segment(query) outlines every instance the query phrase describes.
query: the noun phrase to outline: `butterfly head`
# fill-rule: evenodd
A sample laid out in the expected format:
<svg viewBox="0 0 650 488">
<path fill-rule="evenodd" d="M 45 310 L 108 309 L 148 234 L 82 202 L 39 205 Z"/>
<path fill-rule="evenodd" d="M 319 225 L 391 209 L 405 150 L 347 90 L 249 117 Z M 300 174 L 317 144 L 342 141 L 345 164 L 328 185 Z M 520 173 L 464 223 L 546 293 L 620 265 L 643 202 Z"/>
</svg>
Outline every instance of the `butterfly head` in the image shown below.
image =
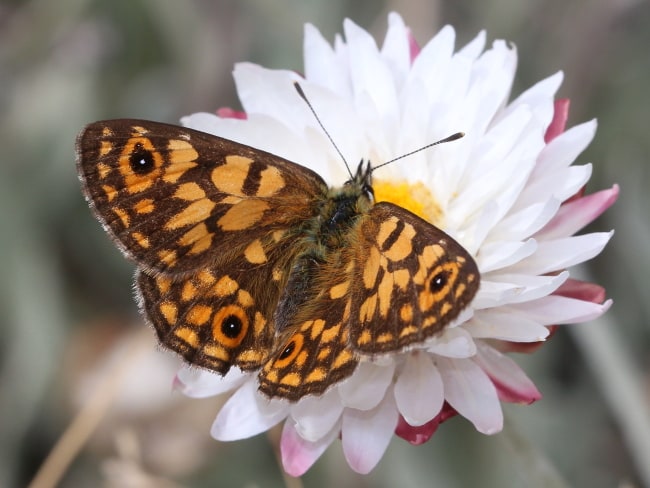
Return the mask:
<svg viewBox="0 0 650 488">
<path fill-rule="evenodd" d="M 369 163 L 362 160 L 359 165 L 355 174 L 339 188 L 331 188 L 328 197 L 324 202 L 318 222 L 320 226 L 317 233 L 331 235 L 335 233 L 340 234 L 350 227 L 360 215 L 369 211 L 375 202 L 374 191 L 372 187 L 372 168 Z"/>
<path fill-rule="evenodd" d="M 359 197 L 367 199 L 371 205 L 375 199 L 372 183 L 372 173 L 373 169 L 371 166 L 369 161 L 365 161 L 362 159 L 359 164 L 356 172 L 352 177 L 352 178 L 345 182 L 344 187 L 355 189 L 359 193 Z"/>
</svg>

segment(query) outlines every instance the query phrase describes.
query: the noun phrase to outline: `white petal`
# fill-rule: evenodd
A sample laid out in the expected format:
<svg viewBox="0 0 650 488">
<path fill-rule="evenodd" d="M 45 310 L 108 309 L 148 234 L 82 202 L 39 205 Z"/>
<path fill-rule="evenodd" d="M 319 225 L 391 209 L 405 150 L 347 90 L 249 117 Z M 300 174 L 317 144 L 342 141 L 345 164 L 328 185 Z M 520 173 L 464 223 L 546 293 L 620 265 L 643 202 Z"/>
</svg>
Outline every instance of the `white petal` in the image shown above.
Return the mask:
<svg viewBox="0 0 650 488">
<path fill-rule="evenodd" d="M 504 112 L 504 116 L 507 116 L 511 110 L 514 110 L 523 105 L 530 107 L 534 113 L 534 117 L 545 129 L 550 123 L 554 113 L 554 96 L 562 82 L 563 78 L 563 73 L 559 72 L 537 83 L 523 93 L 509 105 Z"/>
<path fill-rule="evenodd" d="M 524 242 L 506 242 L 500 241 L 488 243 L 481 246 L 480 252 L 477 258 L 477 264 L 482 273 L 486 273 L 498 269 L 514 264 L 531 255 L 537 250 L 537 242 L 533 239 L 529 239 Z"/>
<path fill-rule="evenodd" d="M 342 427 L 342 445 L 345 457 L 351 468 L 358 473 L 367 474 L 376 466 L 388 446 L 398 422 L 398 411 L 394 401 L 393 392 L 389 391 L 383 401 L 377 406 L 371 410 L 365 411 L 354 409 L 346 408 L 343 414 Z"/>
<path fill-rule="evenodd" d="M 510 358 L 484 343 L 479 343 L 477 355 L 473 359 L 488 375 L 493 381 L 498 383 L 501 390 L 508 390 L 510 401 L 516 400 L 520 402 L 529 403 L 542 397 L 534 384 L 520 367 Z"/>
<path fill-rule="evenodd" d="M 588 321 L 595 319 L 607 311 L 612 303 L 611 299 L 601 304 L 565 297 L 554 295 L 550 295 L 534 301 L 511 306 L 512 309 L 525 314 L 533 320 L 545 325 L 576 323 Z"/>
<path fill-rule="evenodd" d="M 376 110 L 381 122 L 391 125 L 397 124 L 399 111 L 393 79 L 388 68 L 384 63 L 372 36 L 347 18 L 344 22 L 344 31 L 348 45 L 351 68 L 351 78 L 355 97 L 361 98 L 362 93 L 366 95 Z"/>
<path fill-rule="evenodd" d="M 486 31 L 482 31 L 477 34 L 477 36 L 473 39 L 465 46 L 458 50 L 457 55 L 464 56 L 472 60 L 476 60 L 483 51 L 485 47 L 486 37 Z"/>
<path fill-rule="evenodd" d="M 588 234 L 578 236 L 539 242 L 537 251 L 531 256 L 508 268 L 508 272 L 526 274 L 538 275 L 561 270 L 588 260 L 599 254 L 613 235 L 614 231 Z"/>
<path fill-rule="evenodd" d="M 556 188 L 552 196 L 562 201 L 564 201 L 574 196 L 580 189 L 584 187 L 591 176 L 593 171 L 593 167 L 591 163 L 579 166 L 572 166 L 567 169 L 565 175 L 558 171 L 556 174 Z"/>
<path fill-rule="evenodd" d="M 516 208 L 522 208 L 526 206 L 552 198 L 563 201 L 574 195 L 584 186 L 591 176 L 593 168 L 591 164 L 587 164 L 580 166 L 573 166 L 553 172 L 548 173 L 546 172 L 531 179 L 522 193 L 517 203 Z"/>
<path fill-rule="evenodd" d="M 520 107 L 488 132 L 475 146 L 471 157 L 473 161 L 472 167 L 466 174 L 462 194 L 457 197 L 449 211 L 466 215 L 472 215 L 492 199 L 499 198 L 505 201 L 499 207 L 499 215 L 503 216 L 519 193 L 528 175 L 533 169 L 537 153 L 543 146 L 542 133 L 536 134 L 525 129 L 532 120 L 530 110 L 526 107 Z"/>
<path fill-rule="evenodd" d="M 448 66 L 450 65 L 455 41 L 455 32 L 453 28 L 447 25 L 442 28 L 432 39 L 425 44 L 418 55 L 414 60 L 409 75 L 409 79 L 418 80 L 426 89 L 426 96 L 422 101 L 423 105 L 433 108 L 434 103 L 439 100 L 444 98 L 444 87 L 448 84 L 447 80 Z"/>
<path fill-rule="evenodd" d="M 498 307 L 500 308 L 482 310 L 476 313 L 472 320 L 465 324 L 464 328 L 471 333 L 472 337 L 477 338 L 486 338 L 503 340 L 515 342 L 535 342 L 544 340 L 549 334 L 549 330 L 537 321 L 528 317 L 523 313 L 516 313 L 516 311 L 508 307 Z"/>
<path fill-rule="evenodd" d="M 278 423 L 288 415 L 289 405 L 280 401 L 270 401 L 262 398 L 257 389 L 258 385 L 256 381 L 251 380 L 241 386 L 225 404 L 218 414 L 211 428 L 211 435 L 216 439 L 222 441 L 236 440 L 251 437 L 267 430 Z"/>
<path fill-rule="evenodd" d="M 318 397 L 312 396 L 305 397 L 291 407 L 291 416 L 295 421 L 295 428 L 302 438 L 308 441 L 313 442 L 317 441 L 329 432 L 338 421 L 343 410 L 339 395 L 336 389 L 331 389 L 324 394 Z"/>
<path fill-rule="evenodd" d="M 238 63 L 235 67 L 233 74 L 237 88 L 237 92 L 243 108 L 248 115 L 256 114 L 269 116 L 283 123 L 297 132 L 303 127 L 306 121 L 313 117 L 305 103 L 300 104 L 300 98 L 293 85 L 293 81 L 303 81 L 296 73 L 286 70 L 270 70 L 251 63 Z"/>
<path fill-rule="evenodd" d="M 392 381 L 395 368 L 395 364 L 392 360 L 386 365 L 381 365 L 367 361 L 364 361 L 360 363 L 352 376 L 338 385 L 338 390 L 343 406 L 361 410 L 368 410 L 374 408 L 385 396 L 386 390 Z"/>
<path fill-rule="evenodd" d="M 539 159 L 536 173 L 548 173 L 552 174 L 561 169 L 567 167 L 574 162 L 580 153 L 582 153 L 593 139 L 598 125 L 595 119 L 570 128 L 550 141 L 541 153 Z"/>
<path fill-rule="evenodd" d="M 409 32 L 405 25 L 401 16 L 394 12 L 391 12 L 388 17 L 388 28 L 384 42 L 381 49 L 381 55 L 389 67 L 394 80 L 397 87 L 401 87 L 407 75 L 411 65 L 409 39 Z"/>
<path fill-rule="evenodd" d="M 568 279 L 569 273 L 565 271 L 557 275 L 541 276 L 535 276 L 527 274 L 507 274 L 499 272 L 489 273 L 483 276 L 479 291 L 472 303 L 472 309 L 479 310 L 499 306 L 505 304 L 524 302 L 535 299 L 553 292 Z"/>
<path fill-rule="evenodd" d="M 470 359 L 454 359 L 438 358 L 437 363 L 443 380 L 445 391 L 445 398 L 458 413 L 470 420 L 478 431 L 485 434 L 493 434 L 499 432 L 503 427 L 503 416 L 496 389 L 485 372 Z"/>
<path fill-rule="evenodd" d="M 467 307 L 461 311 L 457 317 L 448 324 L 442 334 L 447 334 L 447 332 L 462 325 L 473 317 L 474 313 L 474 306 L 470 307 Z"/>
<path fill-rule="evenodd" d="M 428 355 L 424 353 L 414 353 L 408 355 L 402 371 L 396 381 L 394 389 L 396 404 L 399 411 L 406 421 L 413 426 L 421 426 L 436 416 L 442 407 L 444 399 L 443 383 L 439 372 Z"/>
<path fill-rule="evenodd" d="M 203 112 L 199 112 L 187 116 L 181 117 L 180 121 L 182 125 L 190 128 L 217 135 L 218 133 L 218 125 L 223 119 L 212 113 Z"/>
<path fill-rule="evenodd" d="M 526 274 L 521 274 L 491 273 L 488 278 L 493 282 L 499 282 L 512 285 L 511 292 L 506 295 L 502 295 L 498 303 L 502 305 L 507 304 L 526 302 L 548 295 L 558 289 L 569 277 L 569 271 L 564 271 L 556 275 L 551 275 L 537 276 Z"/>
<path fill-rule="evenodd" d="M 471 335 L 462 327 L 446 328 L 443 333 L 427 343 L 427 351 L 436 354 L 448 357 L 461 358 L 470 357 L 474 355 L 477 350 Z"/>
<path fill-rule="evenodd" d="M 478 216 L 469 229 L 462 235 L 449 234 L 453 237 L 457 238 L 463 247 L 472 255 L 477 255 L 492 229 L 497 222 L 498 209 L 495 202 L 489 201 L 481 209 L 476 209 Z M 456 229 L 462 223 L 458 221 L 464 219 L 463 214 L 459 212 L 449 212 L 448 219 L 452 229 Z"/>
<path fill-rule="evenodd" d="M 274 118 L 264 115 L 251 115 L 245 120 L 218 117 L 212 114 L 198 113 L 181 119 L 184 125 L 272 153 L 288 160 L 308 167 L 315 171 L 327 181 L 333 180 L 337 166 L 329 163 L 328 156 L 338 161 L 338 155 L 333 154 L 331 145 L 321 132 L 317 133 L 318 137 L 310 138 L 308 133 L 302 132 L 298 133 L 294 132 Z"/>
<path fill-rule="evenodd" d="M 349 75 L 345 66 L 342 65 L 339 58 L 318 30 L 310 24 L 305 24 L 304 53 L 305 78 L 311 82 L 328 88 L 342 97 L 347 97 L 350 93 Z"/>
<path fill-rule="evenodd" d="M 296 93 L 293 83 L 297 75 L 281 71 L 266 70 L 250 63 L 241 63 L 236 66 L 234 75 L 238 85 L 238 92 L 248 116 L 247 120 L 222 119 L 217 135 L 261 149 L 312 169 L 332 184 L 341 184 L 347 180 L 344 164 L 307 106 Z M 302 79 L 303 89 L 308 95 L 312 104 L 318 107 L 321 120 L 330 127 L 331 135 L 336 138 L 338 146 L 352 157 L 359 157 L 363 150 L 355 152 L 350 149 L 350 139 L 358 141 L 361 122 L 353 108 L 348 104 L 343 105 L 328 91 L 312 86 Z M 331 123 L 330 114 L 335 111 L 337 123 Z"/>
<path fill-rule="evenodd" d="M 545 201 L 534 203 L 522 208 L 517 205 L 514 206 L 511 213 L 499 222 L 492 230 L 492 236 L 497 236 L 499 239 L 515 241 L 524 239 L 532 235 L 549 222 L 556 214 L 560 206 L 561 201 L 552 197 Z"/>
<path fill-rule="evenodd" d="M 472 303 L 472 308 L 479 310 L 494 307 L 504 303 L 508 303 L 513 300 L 525 290 L 525 286 L 510 282 L 506 282 L 492 281 L 489 276 L 482 276 L 479 290 Z"/>
<path fill-rule="evenodd" d="M 180 383 L 179 388 L 184 395 L 194 398 L 204 398 L 220 394 L 236 388 L 242 385 L 246 380 L 251 378 L 251 374 L 243 373 L 239 368 L 231 368 L 229 372 L 224 376 L 202 369 L 188 367 L 186 366 L 179 370 L 177 374 L 177 378 Z"/>
<path fill-rule="evenodd" d="M 306 82 L 302 87 L 310 102 L 317 112 L 320 120 L 331 136 L 341 153 L 354 170 L 357 162 L 368 156 L 368 147 L 366 139 L 364 122 L 349 101 L 335 95 L 330 91 Z M 317 159 L 315 152 L 321 152 L 328 156 L 326 166 L 339 169 L 337 179 L 327 178 L 322 171 L 327 171 L 327 168 L 315 168 L 310 162 L 310 167 L 322 176 L 331 185 L 341 185 L 349 179 L 344 163 L 332 144 L 325 134 L 321 127 L 317 126 L 315 120 L 312 116 L 313 122 L 306 135 L 310 137 L 307 144 L 313 155 L 310 159 Z M 312 141 L 319 141 L 319 146 L 314 146 Z"/>
<path fill-rule="evenodd" d="M 298 477 L 303 475 L 323 453 L 327 448 L 336 438 L 340 429 L 338 425 L 334 427 L 325 435 L 315 442 L 310 442 L 299 435 L 292 420 L 288 419 L 284 425 L 280 444 L 283 467 L 286 472 L 291 476 Z"/>
<path fill-rule="evenodd" d="M 509 46 L 503 41 L 495 41 L 492 47 L 480 56 L 472 66 L 472 76 L 470 88 L 467 94 L 467 98 L 460 103 L 464 104 L 463 111 L 470 113 L 476 111 L 475 123 L 465 129 L 469 133 L 480 135 L 484 134 L 489 126 L 494 122 L 497 115 L 506 103 L 514 80 L 517 61 L 516 49 Z M 483 37 L 482 43 L 486 42 Z"/>
<path fill-rule="evenodd" d="M 425 95 L 425 88 L 419 80 L 415 80 L 410 85 L 408 89 L 403 91 L 400 102 L 402 107 L 402 119 L 400 123 L 400 130 L 394 135 L 395 139 L 394 154 L 386 154 L 386 158 L 407 153 L 422 145 L 423 143 L 428 142 L 429 130 L 428 122 L 431 114 L 429 108 L 421 102 Z M 426 151 L 415 154 L 396 164 L 389 165 L 381 169 L 377 176 L 387 180 L 394 180 L 405 179 L 412 182 L 427 182 L 431 180 L 429 176 Z"/>
</svg>

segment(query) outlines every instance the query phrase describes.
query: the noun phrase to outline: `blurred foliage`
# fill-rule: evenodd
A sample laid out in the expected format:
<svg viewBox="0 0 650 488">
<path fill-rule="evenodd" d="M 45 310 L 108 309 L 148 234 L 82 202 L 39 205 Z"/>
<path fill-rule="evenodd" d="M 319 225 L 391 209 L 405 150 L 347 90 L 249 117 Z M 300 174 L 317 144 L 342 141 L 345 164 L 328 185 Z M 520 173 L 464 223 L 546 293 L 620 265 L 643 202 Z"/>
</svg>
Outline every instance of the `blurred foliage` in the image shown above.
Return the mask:
<svg viewBox="0 0 650 488">
<path fill-rule="evenodd" d="M 230 73 L 236 61 L 250 61 L 270 67 L 302 70 L 302 24 L 313 22 L 330 41 L 348 16 L 382 40 L 389 10 L 400 12 L 418 40 L 425 43 L 446 22 L 457 27 L 459 47 L 485 28 L 489 39 L 505 38 L 517 45 L 520 60 L 514 94 L 558 70 L 566 71 L 560 96 L 572 98 L 570 125 L 598 117 L 598 137 L 578 160 L 595 163 L 590 192 L 620 183 L 621 199 L 592 229 L 617 229 L 611 245 L 586 269 L 616 302 L 605 319 L 615 347 L 629 363 L 641 402 L 612 397 L 584 346 L 564 328 L 535 355 L 520 360 L 546 397 L 531 407 L 505 406 L 507 424 L 503 433 L 489 438 L 476 433 L 466 421 L 456 419 L 444 425 L 429 444 L 415 448 L 395 438 L 378 468 L 366 478 L 349 472 L 337 442 L 304 478 L 305 486 L 556 486 L 569 485 L 599 487 L 639 485 L 642 479 L 633 459 L 650 459 L 650 453 L 634 451 L 611 408 L 620 401 L 626 413 L 648 415 L 649 351 L 650 201 L 648 197 L 650 142 L 648 131 L 650 64 L 650 7 L 640 0 L 578 0 L 334 1 L 188 0 L 183 2 L 70 0 L 0 1 L 0 229 L 0 328 L 0 486 L 25 486 L 86 398 L 94 398 L 87 379 L 105 366 L 105 355 L 142 326 L 130 293 L 132 266 L 121 257 L 91 215 L 80 193 L 74 162 L 74 139 L 88 121 L 129 116 L 175 123 L 184 114 L 238 104 Z M 214 399 L 196 401 L 138 388 L 167 357 L 155 351 L 150 333 L 146 348 L 154 369 L 130 369 L 141 404 L 134 404 L 133 396 L 113 406 L 65 476 L 63 486 L 151 486 L 283 486 L 284 482 L 266 436 L 224 445 L 209 438 L 209 426 L 219 406 Z M 606 362 L 600 366 L 621 375 L 627 373 Z M 164 369 L 157 380 L 169 382 L 171 375 Z M 589 324 L 576 326 L 589 333 Z"/>
</svg>

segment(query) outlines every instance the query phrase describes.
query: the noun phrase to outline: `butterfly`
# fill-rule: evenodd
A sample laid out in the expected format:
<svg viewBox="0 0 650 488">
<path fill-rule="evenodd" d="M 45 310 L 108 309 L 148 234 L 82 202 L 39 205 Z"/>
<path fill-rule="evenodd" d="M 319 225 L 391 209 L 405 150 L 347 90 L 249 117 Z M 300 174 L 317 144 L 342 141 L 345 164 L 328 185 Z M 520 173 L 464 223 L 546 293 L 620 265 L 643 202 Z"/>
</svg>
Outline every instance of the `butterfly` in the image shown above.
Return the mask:
<svg viewBox="0 0 650 488">
<path fill-rule="evenodd" d="M 233 365 L 244 371 L 258 371 L 259 390 L 267 396 L 296 401 L 308 395 L 318 395 L 351 375 L 362 360 L 415 347 L 438 334 L 468 306 L 478 290 L 480 277 L 475 261 L 461 245 L 444 232 L 404 208 L 388 202 L 374 202 L 371 164 L 362 162 L 343 186 L 330 189 L 319 175 L 305 167 L 259 149 L 187 128 L 142 120 L 120 119 L 91 123 L 77 136 L 77 165 L 83 191 L 95 215 L 123 253 L 137 265 L 136 286 L 139 307 L 156 332 L 160 342 L 192 364 L 225 375 Z"/>
</svg>

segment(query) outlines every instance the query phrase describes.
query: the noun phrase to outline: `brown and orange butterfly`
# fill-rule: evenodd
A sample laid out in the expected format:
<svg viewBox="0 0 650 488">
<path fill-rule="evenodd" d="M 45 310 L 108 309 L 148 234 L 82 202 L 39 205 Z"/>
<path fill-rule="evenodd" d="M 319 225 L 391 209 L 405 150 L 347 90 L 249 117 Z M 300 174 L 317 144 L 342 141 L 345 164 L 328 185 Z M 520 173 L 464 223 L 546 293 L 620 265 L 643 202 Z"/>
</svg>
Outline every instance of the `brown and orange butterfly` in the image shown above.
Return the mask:
<svg viewBox="0 0 650 488">
<path fill-rule="evenodd" d="M 78 170 L 86 197 L 101 223 L 122 251 L 138 268 L 136 280 L 140 308 L 154 327 L 162 344 L 184 357 L 189 363 L 224 374 L 233 366 L 259 373 L 260 390 L 266 395 L 296 401 L 306 395 L 317 395 L 352 374 L 360 360 L 418 345 L 438 333 L 470 303 L 479 287 L 479 274 L 473 258 L 447 234 L 403 208 L 387 202 L 374 203 L 370 164 L 361 163 L 352 178 L 340 188 L 329 188 L 320 176 L 307 168 L 252 147 L 186 128 L 147 121 L 120 119 L 89 124 L 77 139 Z"/>
</svg>

